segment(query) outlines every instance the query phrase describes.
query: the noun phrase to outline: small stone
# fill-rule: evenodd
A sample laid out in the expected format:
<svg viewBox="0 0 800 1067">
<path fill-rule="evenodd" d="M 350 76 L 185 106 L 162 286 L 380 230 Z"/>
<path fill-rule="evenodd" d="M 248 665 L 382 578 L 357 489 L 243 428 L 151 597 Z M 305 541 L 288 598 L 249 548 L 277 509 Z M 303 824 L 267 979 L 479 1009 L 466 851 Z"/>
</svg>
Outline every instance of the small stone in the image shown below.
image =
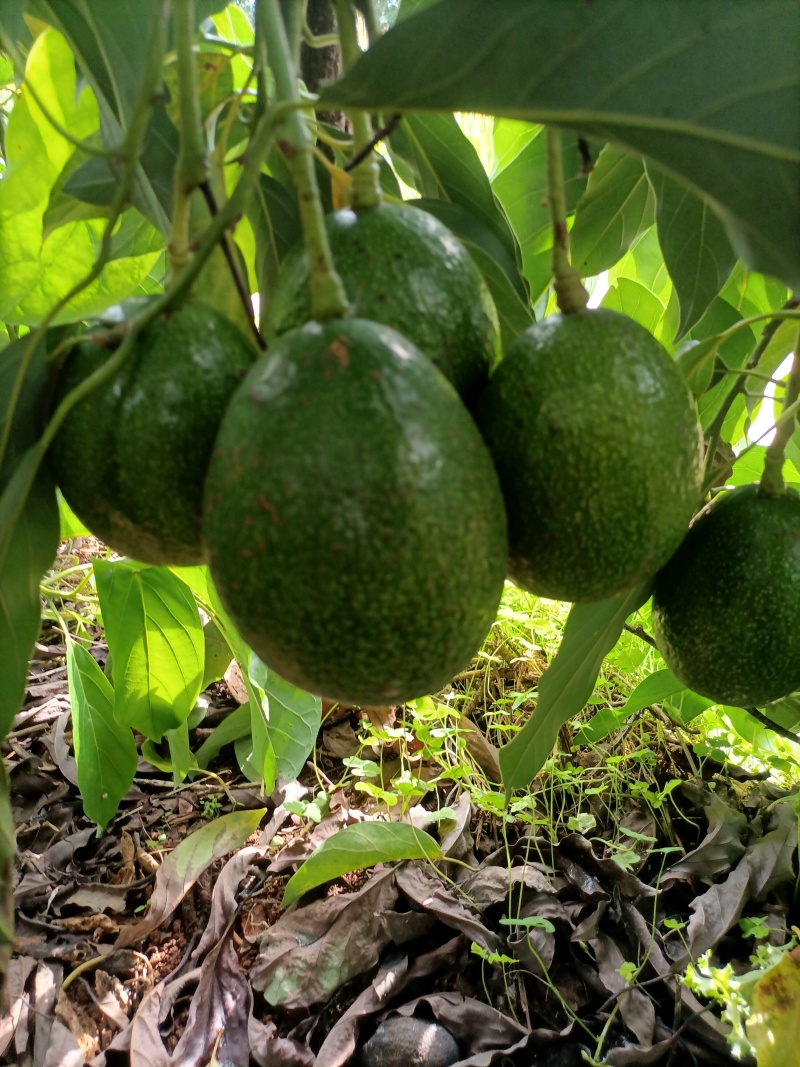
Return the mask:
<svg viewBox="0 0 800 1067">
<path fill-rule="evenodd" d="M 449 1067 L 460 1059 L 459 1047 L 452 1035 L 440 1024 L 413 1017 L 394 1016 L 384 1021 L 362 1048 L 358 1061 L 361 1067 Z"/>
</svg>

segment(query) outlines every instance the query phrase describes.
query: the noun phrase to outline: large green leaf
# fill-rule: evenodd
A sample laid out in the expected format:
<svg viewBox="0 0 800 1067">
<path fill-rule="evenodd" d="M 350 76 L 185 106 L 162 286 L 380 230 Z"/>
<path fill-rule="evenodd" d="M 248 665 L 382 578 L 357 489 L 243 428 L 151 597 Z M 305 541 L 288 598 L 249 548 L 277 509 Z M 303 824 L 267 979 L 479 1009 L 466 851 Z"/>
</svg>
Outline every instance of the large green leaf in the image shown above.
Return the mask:
<svg viewBox="0 0 800 1067">
<path fill-rule="evenodd" d="M 474 111 L 552 124 L 614 141 L 661 163 L 708 197 L 729 228 L 736 250 L 753 269 L 778 274 L 790 286 L 800 289 L 800 64 L 796 59 L 800 32 L 800 6 L 793 0 L 605 0 L 601 5 L 556 0 L 471 0 L 444 0 L 400 23 L 377 41 L 344 78 L 322 92 L 324 104 L 398 110 Z"/>
<path fill-rule="evenodd" d="M 0 187 L 0 321 L 31 324 L 41 321 L 57 298 L 69 291 L 93 267 L 104 222 L 76 217 L 55 229 L 46 214 L 65 167 L 75 152 L 74 145 L 58 134 L 24 88 L 9 117 L 6 135 L 6 167 Z M 79 91 L 72 54 L 63 39 L 50 29 L 37 37 L 27 61 L 26 75 L 56 118 L 76 136 L 87 136 L 97 127 L 97 104 L 89 91 Z M 91 315 L 128 296 L 147 275 L 157 256 L 147 253 L 108 264 L 97 280 L 83 290 L 60 316 L 59 321 L 74 321 Z"/>
<path fill-rule="evenodd" d="M 119 803 L 132 784 L 137 765 L 137 748 L 130 727 L 119 724 L 114 715 L 114 692 L 112 686 L 95 660 L 85 648 L 70 639 L 67 646 L 67 667 L 78 783 L 86 815 L 102 828 L 115 816 Z"/>
<path fill-rule="evenodd" d="M 181 725 L 189 716 L 200 692 L 204 670 L 204 646 L 203 629 L 194 597 L 184 582 L 165 568 L 145 566 L 127 561 L 111 562 L 95 559 L 93 566 L 104 626 L 112 662 L 116 698 L 115 715 L 118 721 L 139 731 L 156 742 L 164 733 Z"/>
<path fill-rule="evenodd" d="M 589 177 L 586 190 L 576 206 L 575 221 L 570 234 L 570 247 L 572 263 L 583 277 L 597 275 L 615 264 L 629 249 L 637 238 L 652 224 L 654 206 L 652 193 L 641 158 L 609 144 L 601 151 L 596 164 Z"/>
<path fill-rule="evenodd" d="M 528 786 L 549 757 L 555 744 L 560 727 L 583 708 L 591 695 L 604 657 L 617 642 L 626 618 L 644 602 L 649 591 L 639 588 L 606 601 L 574 605 L 571 609 L 557 655 L 540 680 L 536 708 L 522 730 L 500 750 L 499 759 L 506 792 Z"/>
<path fill-rule="evenodd" d="M 0 738 L 5 736 L 21 704 L 25 691 L 29 659 L 40 630 L 41 603 L 39 593 L 40 579 L 55 557 L 59 536 L 59 514 L 53 481 L 44 473 L 38 475 L 29 489 L 31 464 L 28 460 L 29 454 L 17 470 L 18 476 L 10 481 L 0 503 Z M 17 484 L 24 502 L 21 509 L 17 497 Z"/>
<path fill-rule="evenodd" d="M 24 696 L 29 659 L 40 628 L 39 581 L 55 556 L 59 535 L 59 512 L 53 483 L 46 473 L 36 475 L 36 458 L 31 448 L 40 433 L 47 386 L 46 362 L 48 343 L 40 342 L 29 355 L 31 337 L 15 341 L 0 350 L 0 437 L 6 432 L 13 389 L 23 358 L 29 360 L 23 386 L 13 412 L 4 459 L 0 467 L 0 634 L 0 738 L 6 734 Z M 56 342 L 59 331 L 50 331 L 47 341 Z"/>
<path fill-rule="evenodd" d="M 132 117 L 149 59 L 148 53 L 153 28 L 159 16 L 160 0 L 139 0 L 134 4 L 123 4 L 111 0 L 29 0 L 30 11 L 59 30 L 69 44 L 80 72 L 93 91 L 100 111 L 100 128 L 105 146 L 112 151 L 119 149 Z M 169 233 L 172 190 L 172 170 L 177 142 L 177 134 L 164 105 L 154 106 L 131 194 L 135 205 L 161 232 Z M 106 160 L 98 159 L 85 163 L 96 182 L 105 168 L 107 177 L 114 177 Z M 224 4 L 216 2 L 204 6 L 217 11 Z"/>
<path fill-rule="evenodd" d="M 404 823 L 388 823 L 368 822 L 345 827 L 323 842 L 308 858 L 287 883 L 282 903 L 285 908 L 310 890 L 346 873 L 363 869 L 379 863 L 408 859 L 440 859 L 442 854 L 439 844 L 426 833 Z"/>
<path fill-rule="evenodd" d="M 723 225 L 707 204 L 682 183 L 675 180 L 659 168 L 649 164 L 646 171 L 656 196 L 656 217 L 659 240 L 665 261 L 679 298 L 681 314 L 678 336 L 682 336 L 696 324 L 725 283 L 734 266 L 736 258 Z"/>
<path fill-rule="evenodd" d="M 497 310 L 503 350 L 507 348 L 519 333 L 532 324 L 533 318 L 526 282 L 516 262 L 488 224 L 482 219 L 459 205 L 440 199 L 421 198 L 406 201 L 409 205 L 418 207 L 437 217 L 459 238 L 470 253 L 488 286 Z"/>
<path fill-rule="evenodd" d="M 610 286 L 602 301 L 602 307 L 617 311 L 630 317 L 642 325 L 667 347 L 670 343 L 670 339 L 674 335 L 677 322 L 670 322 L 667 316 L 669 310 L 645 285 L 626 277 L 620 277 Z"/>
<path fill-rule="evenodd" d="M 507 220 L 495 197 L 486 172 L 475 148 L 452 115 L 431 114 L 427 115 L 408 115 L 400 127 L 396 137 L 402 136 L 407 160 L 415 170 L 416 178 L 415 185 L 422 196 L 433 199 L 442 199 L 458 205 L 479 218 L 492 230 L 496 238 L 505 248 L 512 261 L 517 257 L 516 242 Z M 397 142 L 395 138 L 391 143 L 394 151 Z"/>
</svg>

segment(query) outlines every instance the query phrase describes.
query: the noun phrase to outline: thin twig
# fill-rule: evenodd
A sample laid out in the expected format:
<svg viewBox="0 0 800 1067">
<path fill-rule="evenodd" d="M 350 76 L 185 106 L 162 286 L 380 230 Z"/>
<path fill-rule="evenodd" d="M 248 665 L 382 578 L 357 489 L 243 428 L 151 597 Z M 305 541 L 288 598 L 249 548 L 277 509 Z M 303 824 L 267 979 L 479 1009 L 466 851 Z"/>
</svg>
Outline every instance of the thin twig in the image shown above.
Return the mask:
<svg viewBox="0 0 800 1067">
<path fill-rule="evenodd" d="M 795 744 L 800 743 L 800 736 L 790 731 L 779 724 L 773 721 L 756 707 L 747 707 L 745 710 L 765 727 L 787 740 Z"/>
<path fill-rule="evenodd" d="M 657 649 L 656 643 L 653 637 L 648 633 L 644 629 L 641 625 L 631 625 L 626 622 L 623 627 L 628 632 L 638 637 L 653 648 Z"/>
<path fill-rule="evenodd" d="M 221 237 L 220 245 L 224 256 L 229 268 L 234 285 L 257 344 L 262 351 L 267 347 L 255 320 L 252 301 L 235 259 L 229 234 L 226 230 Z M 218 216 L 219 210 L 210 182 L 206 180 L 201 183 L 199 188 L 205 200 L 212 218 Z"/>
<path fill-rule="evenodd" d="M 374 134 L 369 143 L 354 154 L 349 161 L 345 164 L 343 169 L 348 172 L 352 170 L 365 160 L 378 144 L 387 138 L 399 125 L 403 116 L 399 113 L 395 113 L 389 117 L 385 125 Z"/>
<path fill-rule="evenodd" d="M 745 389 L 746 375 L 740 375 L 736 379 L 730 391 L 723 401 L 708 431 L 707 444 L 707 475 L 711 472 L 713 460 L 725 420 L 735 399 Z M 769 320 L 764 328 L 760 339 L 743 369 L 747 370 L 754 369 L 758 364 L 772 339 L 784 320 L 778 316 Z M 800 297 L 794 295 L 781 307 L 780 312 L 792 311 L 800 308 Z"/>
</svg>

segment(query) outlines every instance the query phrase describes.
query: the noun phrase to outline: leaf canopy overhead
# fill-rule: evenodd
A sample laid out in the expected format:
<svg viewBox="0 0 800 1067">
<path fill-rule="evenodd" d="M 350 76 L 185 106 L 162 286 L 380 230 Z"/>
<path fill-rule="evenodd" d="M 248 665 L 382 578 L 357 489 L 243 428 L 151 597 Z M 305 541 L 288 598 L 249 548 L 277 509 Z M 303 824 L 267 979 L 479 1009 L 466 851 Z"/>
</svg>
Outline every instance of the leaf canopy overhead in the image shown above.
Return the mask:
<svg viewBox="0 0 800 1067">
<path fill-rule="evenodd" d="M 571 0 L 474 0 L 469 4 L 443 0 L 400 22 L 370 49 L 346 76 L 321 94 L 325 104 L 402 111 L 473 111 L 550 124 L 619 143 L 670 169 L 710 201 L 725 223 L 737 251 L 752 269 L 778 275 L 792 288 L 800 288 L 800 7 L 792 0 L 705 0 L 701 5 L 691 0 L 607 0 L 602 6 Z"/>
</svg>

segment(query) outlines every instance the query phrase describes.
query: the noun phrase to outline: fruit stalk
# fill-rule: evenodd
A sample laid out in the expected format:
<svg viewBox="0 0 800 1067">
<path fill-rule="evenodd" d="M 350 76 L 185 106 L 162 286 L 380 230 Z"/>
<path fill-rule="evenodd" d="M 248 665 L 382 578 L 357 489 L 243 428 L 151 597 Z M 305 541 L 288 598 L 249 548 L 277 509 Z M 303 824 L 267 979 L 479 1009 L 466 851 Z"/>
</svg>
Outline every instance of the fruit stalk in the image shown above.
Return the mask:
<svg viewBox="0 0 800 1067">
<path fill-rule="evenodd" d="M 352 170 L 351 205 L 356 210 L 378 207 L 382 199 L 379 177 L 379 164 L 374 152 L 370 152 L 366 158 Z M 335 7 L 344 71 L 349 70 L 361 54 L 356 31 L 356 12 L 351 0 L 335 0 Z M 368 112 L 354 108 L 349 115 L 354 137 L 354 149 L 357 154 L 372 143 L 373 135 L 372 124 Z"/>
<path fill-rule="evenodd" d="M 545 132 L 546 139 L 548 192 L 553 238 L 552 271 L 558 309 L 565 315 L 581 312 L 588 303 L 589 295 L 582 283 L 579 274 L 570 263 L 568 233 L 566 218 L 566 203 L 561 138 L 560 132 L 547 126 Z"/>
<path fill-rule="evenodd" d="M 325 228 L 324 214 L 317 185 L 311 141 L 304 119 L 296 109 L 286 115 L 279 125 L 279 146 L 287 161 L 296 189 L 305 244 L 309 256 L 312 315 L 319 321 L 346 316 L 348 303 L 344 287 L 335 268 Z M 256 10 L 257 29 L 266 44 L 270 65 L 275 80 L 277 100 L 299 107 L 301 102 L 295 69 L 278 0 L 259 0 Z"/>
<path fill-rule="evenodd" d="M 203 142 L 201 114 L 197 89 L 194 49 L 195 0 L 173 0 L 172 6 L 176 48 L 180 121 L 180 143 L 174 178 L 174 201 L 171 236 L 168 248 L 171 267 L 174 275 L 184 268 L 190 257 L 190 220 L 192 192 L 207 179 L 207 162 Z"/>
<path fill-rule="evenodd" d="M 759 490 L 762 495 L 773 497 L 784 495 L 786 488 L 783 472 L 785 449 L 796 427 L 797 420 L 796 415 L 778 421 L 772 443 L 767 448 Z M 800 330 L 798 330 L 791 367 L 787 380 L 783 405 L 783 413 L 787 416 L 800 395 Z"/>
</svg>

